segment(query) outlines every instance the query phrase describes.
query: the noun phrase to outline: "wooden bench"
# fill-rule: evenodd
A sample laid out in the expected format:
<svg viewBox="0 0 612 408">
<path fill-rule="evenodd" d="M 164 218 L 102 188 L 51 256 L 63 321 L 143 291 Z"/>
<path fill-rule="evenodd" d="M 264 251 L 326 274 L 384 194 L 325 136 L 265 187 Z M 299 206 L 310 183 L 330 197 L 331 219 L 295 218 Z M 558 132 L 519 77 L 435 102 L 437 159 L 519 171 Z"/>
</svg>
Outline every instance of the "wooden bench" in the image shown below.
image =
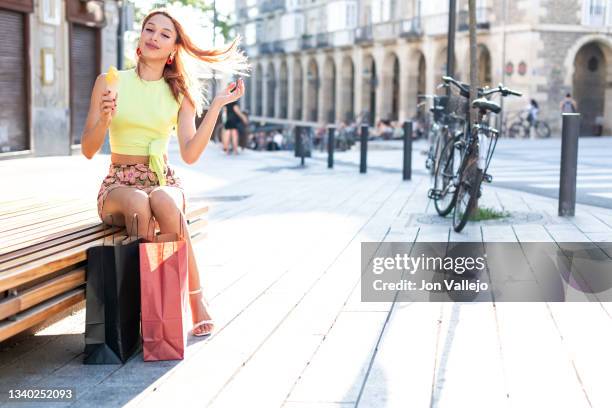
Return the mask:
<svg viewBox="0 0 612 408">
<path fill-rule="evenodd" d="M 116 243 L 127 237 L 125 228 L 104 226 L 100 221 L 96 209 L 91 207 L 91 200 L 57 200 L 45 202 L 35 198 L 28 198 L 19 200 L 0 202 L 0 342 L 25 331 L 42 327 L 71 311 L 77 310 L 85 306 L 86 260 L 86 249 L 103 243 L 111 245 L 113 234 Z M 192 242 L 196 243 L 207 236 L 207 226 L 208 204 L 195 201 L 188 201 L 186 214 Z"/>
</svg>

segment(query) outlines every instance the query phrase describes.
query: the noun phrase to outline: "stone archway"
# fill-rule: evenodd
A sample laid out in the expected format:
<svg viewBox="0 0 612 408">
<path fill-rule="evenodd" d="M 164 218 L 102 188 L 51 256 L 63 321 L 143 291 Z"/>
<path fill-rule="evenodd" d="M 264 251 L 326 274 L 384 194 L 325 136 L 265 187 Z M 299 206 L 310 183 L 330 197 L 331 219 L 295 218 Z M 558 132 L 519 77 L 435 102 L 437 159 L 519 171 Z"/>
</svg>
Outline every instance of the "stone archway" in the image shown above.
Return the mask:
<svg viewBox="0 0 612 408">
<path fill-rule="evenodd" d="M 279 85 L 280 87 L 279 91 L 280 93 L 280 104 L 279 108 L 280 118 L 287 119 L 288 117 L 288 70 L 286 61 L 283 60 L 281 64 L 280 71 Z"/>
<path fill-rule="evenodd" d="M 491 55 L 487 46 L 481 43 L 478 47 L 478 77 L 479 87 L 483 87 L 485 86 L 492 87 L 492 68 Z"/>
<path fill-rule="evenodd" d="M 434 76 L 435 74 L 434 82 L 434 86 L 436 86 L 442 82 L 442 76 L 447 76 L 447 62 L 448 58 L 447 53 L 447 47 L 443 47 L 438 53 L 436 58 Z M 457 59 L 455 54 L 453 67 L 454 75 L 455 79 L 461 80 L 461 76 L 457 69 Z M 440 94 L 445 94 L 446 90 L 442 88 L 436 92 Z"/>
<path fill-rule="evenodd" d="M 395 121 L 399 119 L 400 78 L 400 64 L 399 59 L 395 53 L 391 53 L 386 56 L 383 68 L 383 102 L 383 110 L 382 108 L 383 119 L 386 119 Z"/>
<path fill-rule="evenodd" d="M 348 122 L 354 120 L 354 107 L 355 69 L 351 57 L 346 56 L 342 63 L 342 102 L 341 106 L 343 107 L 342 118 Z"/>
<path fill-rule="evenodd" d="M 581 114 L 581 135 L 586 136 L 601 135 L 603 130 L 606 96 L 606 79 L 609 68 L 607 60 L 601 45 L 596 42 L 591 42 L 582 46 L 576 54 L 574 61 L 573 88 L 574 97 L 578 106 L 578 110 Z"/>
<path fill-rule="evenodd" d="M 256 84 L 255 88 L 255 116 L 263 116 L 263 86 L 264 82 L 263 75 L 263 69 L 261 64 L 258 64 L 255 71 L 255 80 Z"/>
<path fill-rule="evenodd" d="M 367 55 L 364 59 L 362 78 L 362 103 L 363 111 L 362 122 L 368 123 L 371 125 L 375 125 L 376 107 L 377 102 L 376 97 L 376 90 L 379 81 L 378 79 L 376 65 L 375 61 L 372 55 Z"/>
<path fill-rule="evenodd" d="M 303 116 L 303 71 L 300 59 L 295 59 L 293 66 L 293 96 L 294 108 L 292 113 L 293 119 L 302 120 Z"/>
<path fill-rule="evenodd" d="M 323 105 L 322 107 L 325 121 L 328 123 L 335 123 L 336 111 L 336 69 L 335 64 L 332 58 L 328 57 L 325 62 L 323 70 Z"/>
<path fill-rule="evenodd" d="M 307 78 L 308 86 L 306 91 L 307 93 L 307 120 L 312 121 L 317 121 L 318 117 L 318 99 L 320 84 L 319 70 L 315 59 L 311 58 L 308 65 L 307 74 Z"/>
<path fill-rule="evenodd" d="M 253 80 L 252 76 L 247 76 L 245 79 L 245 94 L 243 98 L 242 99 L 242 109 L 246 111 L 250 114 L 252 111 L 252 93 L 253 87 L 252 89 Z"/>
<path fill-rule="evenodd" d="M 274 66 L 272 62 L 270 62 L 267 69 L 266 74 L 266 83 L 267 103 L 265 116 L 269 117 L 275 117 L 275 102 L 276 80 L 276 74 Z"/>
</svg>

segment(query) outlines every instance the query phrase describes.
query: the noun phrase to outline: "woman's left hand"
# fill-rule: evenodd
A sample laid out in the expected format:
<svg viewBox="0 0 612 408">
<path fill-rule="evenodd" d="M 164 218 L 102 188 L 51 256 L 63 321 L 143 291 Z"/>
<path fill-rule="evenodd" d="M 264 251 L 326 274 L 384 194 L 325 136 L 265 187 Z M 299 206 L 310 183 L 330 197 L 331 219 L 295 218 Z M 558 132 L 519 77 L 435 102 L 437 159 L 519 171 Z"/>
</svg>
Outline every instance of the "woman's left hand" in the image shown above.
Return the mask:
<svg viewBox="0 0 612 408">
<path fill-rule="evenodd" d="M 244 95 L 245 88 L 243 79 L 239 79 L 239 80 L 231 83 L 221 92 L 214 97 L 214 102 L 220 104 L 220 106 L 224 106 L 229 103 L 233 102 L 237 100 Z"/>
</svg>

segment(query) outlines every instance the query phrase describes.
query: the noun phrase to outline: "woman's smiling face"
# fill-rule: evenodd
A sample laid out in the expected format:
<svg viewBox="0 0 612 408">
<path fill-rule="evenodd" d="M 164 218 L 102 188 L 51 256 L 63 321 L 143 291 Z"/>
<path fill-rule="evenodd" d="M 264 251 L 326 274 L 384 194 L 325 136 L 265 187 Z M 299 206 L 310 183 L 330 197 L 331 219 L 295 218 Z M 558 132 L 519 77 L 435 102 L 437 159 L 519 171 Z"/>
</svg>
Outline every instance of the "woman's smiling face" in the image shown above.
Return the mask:
<svg viewBox="0 0 612 408">
<path fill-rule="evenodd" d="M 148 59 L 167 59 L 170 54 L 176 51 L 176 30 L 171 20 L 167 17 L 161 14 L 156 14 L 149 19 L 142 30 L 139 42 L 139 47 L 142 53 L 142 56 Z"/>
</svg>

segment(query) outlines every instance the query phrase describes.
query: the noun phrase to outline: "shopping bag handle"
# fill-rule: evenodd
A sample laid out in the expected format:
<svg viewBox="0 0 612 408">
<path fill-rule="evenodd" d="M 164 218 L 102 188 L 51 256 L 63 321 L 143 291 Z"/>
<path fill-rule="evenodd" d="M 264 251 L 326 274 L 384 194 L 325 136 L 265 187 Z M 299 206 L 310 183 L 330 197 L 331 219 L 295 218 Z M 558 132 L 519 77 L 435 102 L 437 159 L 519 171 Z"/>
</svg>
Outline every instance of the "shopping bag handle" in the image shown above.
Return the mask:
<svg viewBox="0 0 612 408">
<path fill-rule="evenodd" d="M 106 221 L 105 223 L 103 219 L 103 237 L 102 246 L 106 245 L 105 244 L 105 242 L 107 226 Z M 112 213 L 107 215 L 110 216 L 111 220 L 111 230 L 114 226 L 113 215 Z M 112 235 L 112 239 L 113 247 L 115 244 L 115 232 L 113 232 Z"/>
</svg>

